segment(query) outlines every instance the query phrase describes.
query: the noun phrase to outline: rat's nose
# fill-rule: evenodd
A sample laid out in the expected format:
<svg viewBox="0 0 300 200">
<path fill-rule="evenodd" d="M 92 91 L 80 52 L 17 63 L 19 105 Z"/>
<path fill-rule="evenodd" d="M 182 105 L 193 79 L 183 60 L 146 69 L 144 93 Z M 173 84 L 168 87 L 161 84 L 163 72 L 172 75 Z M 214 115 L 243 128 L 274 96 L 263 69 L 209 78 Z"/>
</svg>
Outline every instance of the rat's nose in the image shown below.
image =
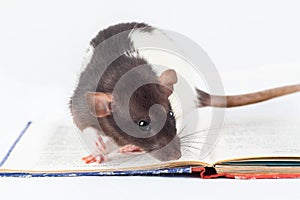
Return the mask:
<svg viewBox="0 0 300 200">
<path fill-rule="evenodd" d="M 177 153 L 174 153 L 168 156 L 165 156 L 161 157 L 160 161 L 161 159 L 161 161 L 165 161 L 178 160 L 181 156 L 181 152 Z"/>
<path fill-rule="evenodd" d="M 158 151 L 150 153 L 153 156 L 159 160 L 162 161 L 178 160 L 181 156 L 181 151 L 179 150 L 173 150 L 169 151 L 163 150 L 158 150 Z"/>
<path fill-rule="evenodd" d="M 179 160 L 177 159 L 181 158 L 182 154 L 181 156 L 181 151 L 177 151 L 175 152 L 171 152 L 170 157 L 169 155 L 169 160 Z"/>
</svg>

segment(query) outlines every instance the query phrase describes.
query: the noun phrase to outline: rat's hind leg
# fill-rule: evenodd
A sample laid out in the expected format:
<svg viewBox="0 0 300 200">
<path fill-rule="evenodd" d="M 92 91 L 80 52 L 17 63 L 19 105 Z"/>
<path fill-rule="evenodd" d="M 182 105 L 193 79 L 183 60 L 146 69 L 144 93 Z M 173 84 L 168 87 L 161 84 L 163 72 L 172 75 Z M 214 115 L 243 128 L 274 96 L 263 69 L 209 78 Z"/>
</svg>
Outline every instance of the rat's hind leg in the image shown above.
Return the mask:
<svg viewBox="0 0 300 200">
<path fill-rule="evenodd" d="M 81 136 L 82 142 L 87 151 L 91 154 L 87 156 L 82 158 L 87 164 L 96 162 L 97 163 L 101 163 L 108 160 L 108 154 L 112 152 L 115 148 L 111 141 L 107 138 L 105 136 L 101 136 L 100 132 L 96 129 L 91 127 L 88 127 L 82 131 Z"/>
</svg>

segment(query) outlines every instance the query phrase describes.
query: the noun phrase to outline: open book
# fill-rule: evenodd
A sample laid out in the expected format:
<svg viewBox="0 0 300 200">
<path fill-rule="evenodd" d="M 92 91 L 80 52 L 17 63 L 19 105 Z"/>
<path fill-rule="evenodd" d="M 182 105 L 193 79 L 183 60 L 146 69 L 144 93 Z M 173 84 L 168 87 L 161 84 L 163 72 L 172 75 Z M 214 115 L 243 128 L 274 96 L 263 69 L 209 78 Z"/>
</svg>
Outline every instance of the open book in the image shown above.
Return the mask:
<svg viewBox="0 0 300 200">
<path fill-rule="evenodd" d="M 119 175 L 183 173 L 187 174 L 196 173 L 205 178 L 216 177 L 245 178 L 257 178 L 300 177 L 300 108 L 299 104 L 300 94 L 294 94 L 255 105 L 231 109 L 227 109 L 224 125 L 215 144 L 211 144 L 211 151 L 204 157 L 199 156 L 200 146 L 206 143 L 200 139 L 205 137 L 205 129 L 193 139 L 194 143 L 191 147 L 182 149 L 182 156 L 179 160 L 166 162 L 159 161 L 145 153 L 138 153 L 126 155 L 113 151 L 108 161 L 100 164 L 86 164 L 80 159 L 88 154 L 81 143 L 78 131 L 70 119 L 65 120 L 37 122 L 29 123 L 0 164 L 0 176 L 69 176 L 92 175 Z"/>
</svg>

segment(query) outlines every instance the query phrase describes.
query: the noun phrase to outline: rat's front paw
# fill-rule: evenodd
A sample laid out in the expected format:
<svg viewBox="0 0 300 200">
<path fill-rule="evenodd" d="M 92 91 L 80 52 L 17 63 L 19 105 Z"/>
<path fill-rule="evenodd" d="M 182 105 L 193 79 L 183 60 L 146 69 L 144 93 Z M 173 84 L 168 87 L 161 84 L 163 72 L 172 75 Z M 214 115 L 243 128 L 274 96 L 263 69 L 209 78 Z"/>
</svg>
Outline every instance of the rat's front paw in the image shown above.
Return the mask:
<svg viewBox="0 0 300 200">
<path fill-rule="evenodd" d="M 107 147 L 102 138 L 100 135 L 97 135 L 97 139 L 95 140 L 94 145 L 91 149 L 94 149 L 92 154 L 89 155 L 82 158 L 83 162 L 84 160 L 86 164 L 95 163 L 102 163 L 106 161 L 107 161 Z"/>
<path fill-rule="evenodd" d="M 107 157 L 107 156 L 111 151 L 109 142 L 107 145 L 104 141 L 102 137 L 99 133 L 98 130 L 91 127 L 88 127 L 82 132 L 81 137 L 83 144 L 87 150 L 90 154 L 90 155 L 83 157 L 82 160 L 84 160 L 86 164 L 93 163 L 103 163 L 103 162 L 108 160 Z"/>
<path fill-rule="evenodd" d="M 120 148 L 119 151 L 121 153 L 126 154 L 139 152 L 143 152 L 145 151 L 141 148 L 137 146 L 130 144 L 128 145 L 126 145 Z"/>
</svg>

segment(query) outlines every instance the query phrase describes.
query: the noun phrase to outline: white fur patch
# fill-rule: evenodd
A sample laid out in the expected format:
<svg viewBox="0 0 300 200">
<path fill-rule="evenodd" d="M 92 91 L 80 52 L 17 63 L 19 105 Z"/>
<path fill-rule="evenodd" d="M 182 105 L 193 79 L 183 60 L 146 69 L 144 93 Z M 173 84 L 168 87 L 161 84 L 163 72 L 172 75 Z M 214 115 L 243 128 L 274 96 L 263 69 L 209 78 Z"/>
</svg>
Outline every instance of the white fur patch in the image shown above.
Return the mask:
<svg viewBox="0 0 300 200">
<path fill-rule="evenodd" d="M 183 116 L 185 116 L 193 110 L 195 110 L 195 103 L 197 95 L 195 91 L 195 87 L 205 88 L 205 83 L 195 68 L 192 63 L 190 63 L 181 43 L 182 41 L 177 41 L 176 33 L 171 31 L 155 29 L 150 32 L 145 32 L 141 29 L 134 29 L 129 36 L 133 44 L 134 48 L 138 53 L 138 56 L 144 58 L 152 67 L 157 73 L 158 76 L 167 69 L 173 69 L 177 72 L 178 82 L 174 86 L 174 92 L 169 98 L 172 107 L 175 114 L 178 129 L 179 131 L 182 124 Z"/>
<path fill-rule="evenodd" d="M 146 60 L 150 64 L 152 64 L 152 67 L 157 73 L 159 75 L 168 68 L 175 69 L 178 74 L 178 69 L 175 67 L 180 65 L 183 70 L 186 64 L 182 64 L 182 60 L 177 56 L 180 51 L 173 40 L 165 33 L 159 29 L 155 29 L 150 32 L 145 32 L 141 29 L 134 29 L 129 36 L 133 45 L 133 46 L 136 51 L 138 56 Z M 180 126 L 181 122 L 180 116 L 182 116 L 182 108 L 179 97 L 174 92 L 169 98 L 171 104 L 174 112 L 177 117 L 177 126 Z"/>
<path fill-rule="evenodd" d="M 86 66 L 90 63 L 92 56 L 94 53 L 94 47 L 92 45 L 88 45 L 90 46 L 86 49 L 85 56 L 83 58 L 82 63 L 82 67 L 83 69 L 81 70 L 84 70 Z"/>
<path fill-rule="evenodd" d="M 164 49 L 167 49 L 173 51 L 178 51 L 178 48 L 173 40 L 169 37 L 162 31 L 158 29 L 154 29 L 150 32 L 146 31 L 143 31 L 141 27 L 141 29 L 133 29 L 129 35 L 130 39 L 133 44 L 134 49 L 138 52 L 140 56 L 141 56 L 148 61 L 151 62 L 159 63 L 164 62 L 163 58 L 156 55 L 154 56 L 148 52 L 144 51 L 147 50 L 154 50 L 152 49 L 160 50 L 156 48 L 158 47 L 162 47 L 163 45 Z"/>
<path fill-rule="evenodd" d="M 86 49 L 85 54 L 83 58 L 81 66 L 81 70 L 77 73 L 77 79 L 75 83 L 75 87 L 76 89 L 79 83 L 79 79 L 81 74 L 85 69 L 90 62 L 92 57 L 94 53 L 94 47 L 92 45 L 88 45 L 90 46 Z"/>
</svg>

